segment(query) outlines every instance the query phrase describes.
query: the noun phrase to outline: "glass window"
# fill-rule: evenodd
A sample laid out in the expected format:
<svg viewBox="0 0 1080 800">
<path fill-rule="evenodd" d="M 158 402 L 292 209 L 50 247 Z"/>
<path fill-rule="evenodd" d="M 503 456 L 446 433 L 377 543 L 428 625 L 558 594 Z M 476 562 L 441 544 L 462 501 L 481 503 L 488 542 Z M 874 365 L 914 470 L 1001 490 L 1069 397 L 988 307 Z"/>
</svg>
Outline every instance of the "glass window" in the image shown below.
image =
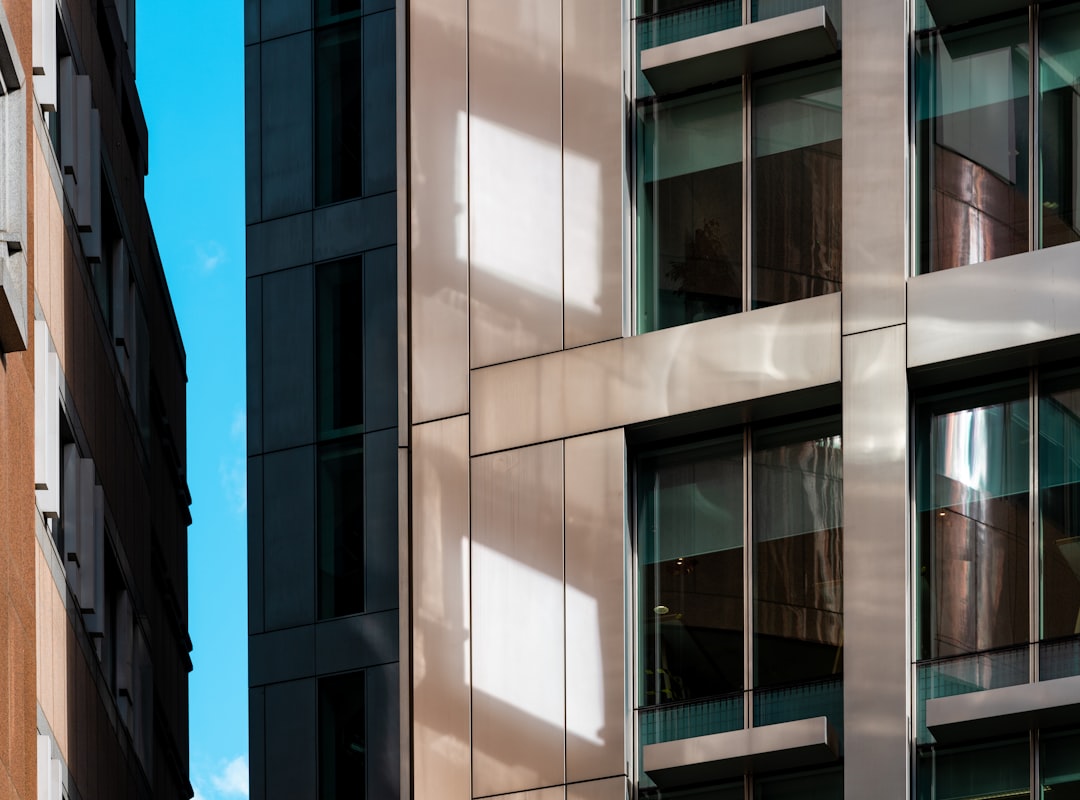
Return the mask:
<svg viewBox="0 0 1080 800">
<path fill-rule="evenodd" d="M 363 293 L 363 273 L 361 259 L 350 259 L 319 266 L 316 271 L 318 320 L 317 337 L 318 389 L 318 420 L 320 439 L 362 431 L 363 415 Z"/>
<path fill-rule="evenodd" d="M 1041 749 L 1040 767 L 1041 771 L 1040 788 L 1040 800 L 1074 800 L 1080 797 L 1080 734 L 1076 731 L 1043 734 L 1040 741 Z"/>
<path fill-rule="evenodd" d="M 736 313 L 742 311 L 742 91 L 736 87 L 672 101 L 642 105 L 639 182 L 639 329 L 643 332 Z"/>
<path fill-rule="evenodd" d="M 1006 798 L 1018 800 L 1030 797 L 1029 752 L 1028 742 L 1026 738 L 1006 743 L 986 746 L 929 749 L 919 754 L 917 768 L 917 800 L 975 800 L 979 798 Z"/>
<path fill-rule="evenodd" d="M 946 32 L 930 31 L 918 37 L 916 78 L 917 116 L 919 262 L 921 272 L 950 268 L 1022 252 L 1028 250 L 1029 100 L 1029 60 L 1027 15 L 985 25 Z"/>
<path fill-rule="evenodd" d="M 753 89 L 753 204 L 754 208 L 753 291 L 750 307 L 757 308 L 839 291 L 841 275 L 841 72 L 839 62 L 797 73 L 755 81 Z"/>
<path fill-rule="evenodd" d="M 362 149 L 361 54 L 361 19 L 353 19 L 316 32 L 315 99 L 315 150 L 316 200 L 318 204 L 325 204 L 362 196 L 361 153 Z"/>
<path fill-rule="evenodd" d="M 316 24 L 321 25 L 333 23 L 359 16 L 362 12 L 362 0 L 317 0 L 316 11 Z"/>
<path fill-rule="evenodd" d="M 755 779 L 754 792 L 754 800 L 844 800 L 843 773 L 841 769 L 831 769 L 780 776 Z"/>
<path fill-rule="evenodd" d="M 1030 418 L 1025 386 L 1018 386 L 994 398 L 962 398 L 923 408 L 918 423 L 919 434 L 917 502 L 918 518 L 918 658 L 929 659 L 960 655 L 1027 643 L 1029 630 L 1028 509 Z"/>
<path fill-rule="evenodd" d="M 752 699 L 754 725 L 828 715 L 839 728 L 842 714 L 842 462 L 838 418 L 818 422 L 776 427 L 708 442 L 644 453 L 637 458 L 637 539 L 639 574 L 639 732 L 643 744 L 739 729 L 745 725 L 745 703 Z M 753 686 L 747 686 L 747 652 L 753 646 Z M 749 568 L 753 589 L 749 597 L 744 578 Z M 746 511 L 753 517 L 752 532 L 746 526 Z M 745 549 L 750 541 L 753 547 L 748 561 Z M 745 629 L 748 610 L 753 624 Z"/>
<path fill-rule="evenodd" d="M 1061 9 L 1047 10 L 1040 15 L 1039 79 L 1040 87 L 1040 120 L 1041 246 L 1051 246 L 1080 240 L 1080 101 L 1076 89 L 1080 82 L 1080 9 L 1075 4 Z"/>
<path fill-rule="evenodd" d="M 359 437 L 337 443 L 320 445 L 318 451 L 318 522 L 317 529 L 319 572 L 318 579 L 319 619 L 363 612 L 365 598 L 364 553 L 363 451 Z"/>
<path fill-rule="evenodd" d="M 363 800 L 366 796 L 366 768 L 365 677 L 363 671 L 318 679 L 318 741 L 319 761 L 318 792 L 319 800 Z"/>
</svg>

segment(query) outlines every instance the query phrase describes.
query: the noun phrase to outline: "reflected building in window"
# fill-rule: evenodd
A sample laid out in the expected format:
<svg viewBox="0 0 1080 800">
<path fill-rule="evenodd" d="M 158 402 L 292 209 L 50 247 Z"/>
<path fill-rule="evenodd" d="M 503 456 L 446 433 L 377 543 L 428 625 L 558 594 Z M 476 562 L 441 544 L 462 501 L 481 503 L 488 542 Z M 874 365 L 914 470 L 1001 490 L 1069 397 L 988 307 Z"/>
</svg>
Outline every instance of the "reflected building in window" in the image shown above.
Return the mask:
<svg viewBox="0 0 1080 800">
<path fill-rule="evenodd" d="M 1080 68 L 1080 2 L 969 0 L 420 0 L 248 1 L 249 382 L 251 387 L 252 795 L 400 797 L 421 800 L 629 800 L 1065 797 L 1076 792 L 1080 656 L 1080 529 L 1072 511 L 1080 475 L 1080 248 L 1075 229 L 1075 98 Z"/>
</svg>

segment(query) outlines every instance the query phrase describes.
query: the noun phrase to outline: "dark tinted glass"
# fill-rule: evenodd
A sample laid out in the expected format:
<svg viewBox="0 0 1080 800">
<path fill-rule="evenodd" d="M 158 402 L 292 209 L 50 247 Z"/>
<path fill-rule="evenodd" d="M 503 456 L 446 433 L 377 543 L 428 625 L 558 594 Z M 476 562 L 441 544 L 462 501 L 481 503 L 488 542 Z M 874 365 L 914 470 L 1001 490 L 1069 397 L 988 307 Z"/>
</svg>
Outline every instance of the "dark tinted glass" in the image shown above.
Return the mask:
<svg viewBox="0 0 1080 800">
<path fill-rule="evenodd" d="M 329 618 L 363 611 L 365 597 L 364 570 L 363 450 L 359 438 L 319 447 L 318 490 L 319 618 Z"/>
<path fill-rule="evenodd" d="M 318 684 L 319 704 L 319 761 L 318 794 L 320 800 L 363 800 L 366 796 L 366 762 L 365 673 L 359 672 L 321 679 Z"/>
<path fill-rule="evenodd" d="M 362 192 L 361 152 L 362 146 L 361 57 L 361 21 L 357 19 L 317 32 L 316 37 L 316 197 L 319 205 L 359 197 Z"/>
<path fill-rule="evenodd" d="M 361 259 L 350 259 L 316 267 L 318 315 L 317 339 L 319 432 L 321 438 L 360 431 L 363 421 L 363 272 Z"/>
<path fill-rule="evenodd" d="M 323 25 L 358 16 L 362 13 L 362 0 L 317 0 L 316 25 Z"/>
<path fill-rule="evenodd" d="M 920 752 L 917 765 L 917 800 L 972 800 L 976 798 L 1007 798 L 1011 800 L 1020 800 L 1031 797 L 1027 738 L 1013 742 L 980 747 L 938 748 Z"/>
<path fill-rule="evenodd" d="M 1076 88 L 1080 80 L 1080 9 L 1074 4 L 1064 8 L 1042 12 L 1040 18 L 1040 179 L 1042 194 L 1041 246 L 1050 246 L 1080 240 L 1080 136 L 1080 102 Z"/>
</svg>

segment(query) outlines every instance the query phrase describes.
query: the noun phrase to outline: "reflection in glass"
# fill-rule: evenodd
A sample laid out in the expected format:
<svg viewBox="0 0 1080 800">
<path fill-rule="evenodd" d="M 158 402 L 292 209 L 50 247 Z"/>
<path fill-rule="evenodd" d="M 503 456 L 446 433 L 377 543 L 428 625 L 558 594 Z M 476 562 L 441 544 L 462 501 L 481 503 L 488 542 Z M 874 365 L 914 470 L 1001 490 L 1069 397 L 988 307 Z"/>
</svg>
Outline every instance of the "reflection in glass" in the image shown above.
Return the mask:
<svg viewBox="0 0 1080 800">
<path fill-rule="evenodd" d="M 743 552 L 742 451 L 741 438 L 690 449 L 649 454 L 639 459 L 639 495 L 638 536 L 640 575 L 641 706 L 652 706 L 717 696 L 743 689 Z"/>
<path fill-rule="evenodd" d="M 835 768 L 778 777 L 755 779 L 754 796 L 755 800 L 844 800 L 843 773 L 841 769 Z"/>
<path fill-rule="evenodd" d="M 1076 730 L 1049 734 L 1043 733 L 1040 738 L 1041 755 L 1040 760 L 1041 778 L 1040 783 L 1042 800 L 1080 800 L 1080 734 Z"/>
<path fill-rule="evenodd" d="M 318 452 L 318 524 L 317 529 L 319 564 L 318 597 L 319 618 L 324 619 L 364 611 L 364 514 L 363 491 L 363 451 L 360 438 L 338 443 L 320 446 Z"/>
<path fill-rule="evenodd" d="M 818 7 L 823 5 L 839 36 L 842 25 L 842 0 L 751 0 L 751 15 L 753 21 L 763 20 Z"/>
<path fill-rule="evenodd" d="M 1051 246 L 1080 240 L 1080 126 L 1080 98 L 1076 92 L 1080 82 L 1080 11 L 1073 5 L 1063 9 L 1047 10 L 1040 16 L 1040 140 L 1041 226 L 1041 246 Z"/>
<path fill-rule="evenodd" d="M 639 331 L 644 332 L 742 311 L 742 103 L 740 87 L 671 101 L 641 104 L 641 142 L 639 200 Z"/>
<path fill-rule="evenodd" d="M 1017 800 L 1030 797 L 1028 757 L 1028 740 L 1024 739 L 988 746 L 949 748 L 936 747 L 919 753 L 917 768 L 917 800 L 973 800 L 977 798 L 1007 798 Z"/>
<path fill-rule="evenodd" d="M 317 204 L 325 204 L 362 196 L 361 152 L 362 148 L 361 59 L 361 19 L 357 19 L 316 32 L 315 163 Z"/>
<path fill-rule="evenodd" d="M 831 423 L 787 428 L 760 434 L 754 440 L 752 475 L 753 521 L 754 668 L 756 688 L 803 682 L 840 674 L 842 670 L 843 619 L 842 562 L 842 460 L 838 420 Z"/>
<path fill-rule="evenodd" d="M 964 408 L 962 400 L 943 407 L 923 407 L 918 425 L 919 469 L 917 492 L 918 529 L 918 659 L 946 657 L 1020 644 L 1028 640 L 1028 559 L 1029 411 L 1024 387 L 1017 387 L 996 403 Z"/>
<path fill-rule="evenodd" d="M 741 779 L 735 782 L 731 782 L 687 789 L 666 789 L 662 790 L 656 787 L 647 788 L 641 787 L 639 794 L 640 800 L 743 800 L 743 783 Z"/>
<path fill-rule="evenodd" d="M 1055 639 L 1080 635 L 1080 389 L 1046 383 L 1041 393 L 1039 408 L 1039 450 L 1040 530 L 1042 554 L 1041 597 L 1041 639 Z"/>
<path fill-rule="evenodd" d="M 318 320 L 317 324 L 318 418 L 320 438 L 361 431 L 363 420 L 363 276 L 361 260 L 357 258 L 318 266 L 316 270 Z"/>
<path fill-rule="evenodd" d="M 841 72 L 838 62 L 796 74 L 756 81 L 753 90 L 753 171 L 754 239 L 752 307 L 756 308 L 839 291 L 841 279 Z"/>
<path fill-rule="evenodd" d="M 363 800 L 366 795 L 365 765 L 366 759 L 365 686 L 363 671 L 318 680 L 318 739 L 319 761 L 318 790 L 319 800 Z"/>
<path fill-rule="evenodd" d="M 916 70 L 918 185 L 919 272 L 951 268 L 1022 252 L 1028 250 L 1028 153 L 1029 63 L 1026 15 L 1007 21 L 945 33 L 929 31 L 918 37 Z"/>
</svg>

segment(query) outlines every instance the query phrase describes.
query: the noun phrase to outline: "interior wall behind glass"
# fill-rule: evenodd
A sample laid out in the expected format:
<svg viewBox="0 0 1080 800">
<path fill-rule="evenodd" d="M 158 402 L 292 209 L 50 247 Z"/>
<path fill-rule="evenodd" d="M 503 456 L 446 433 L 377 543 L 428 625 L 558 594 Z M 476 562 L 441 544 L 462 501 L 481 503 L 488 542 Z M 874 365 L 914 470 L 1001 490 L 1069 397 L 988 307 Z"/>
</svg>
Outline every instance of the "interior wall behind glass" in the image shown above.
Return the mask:
<svg viewBox="0 0 1080 800">
<path fill-rule="evenodd" d="M 319 800 L 363 800 L 366 796 L 366 760 L 367 742 L 365 712 L 365 676 L 363 672 L 355 672 L 318 680 L 318 750 L 319 754 L 318 793 Z"/>
<path fill-rule="evenodd" d="M 318 575 L 318 615 L 322 619 L 362 612 L 365 607 L 364 557 L 365 553 L 364 528 L 364 483 L 362 438 L 354 438 L 318 447 L 318 502 L 317 519 Z"/>
<path fill-rule="evenodd" d="M 1080 4 L 1071 4 L 1065 7 L 1040 11 L 1040 124 L 1041 246 L 1051 246 L 1080 240 L 1080 125 L 1080 97 L 1077 92 L 1080 81 Z"/>
<path fill-rule="evenodd" d="M 341 261 L 316 267 L 317 315 L 317 363 L 318 425 L 320 438 L 362 431 L 363 421 L 363 321 L 363 270 L 361 257 Z"/>
</svg>

